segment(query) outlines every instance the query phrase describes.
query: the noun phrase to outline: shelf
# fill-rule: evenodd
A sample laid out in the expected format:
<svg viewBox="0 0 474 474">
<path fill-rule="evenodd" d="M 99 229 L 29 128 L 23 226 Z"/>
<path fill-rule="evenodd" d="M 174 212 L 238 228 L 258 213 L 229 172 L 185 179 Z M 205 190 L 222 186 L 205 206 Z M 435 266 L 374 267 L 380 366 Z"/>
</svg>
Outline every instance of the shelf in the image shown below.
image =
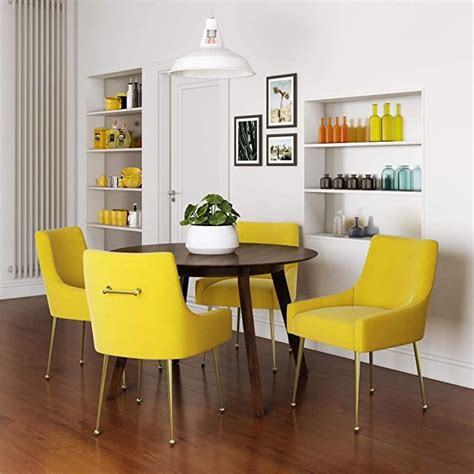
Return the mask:
<svg viewBox="0 0 474 474">
<path fill-rule="evenodd" d="M 134 228 L 123 226 L 118 226 L 106 225 L 95 223 L 88 223 L 87 225 L 90 227 L 100 228 L 108 230 L 124 231 L 131 232 L 136 232 L 141 233 L 143 229 L 139 228 Z"/>
<path fill-rule="evenodd" d="M 143 188 L 114 188 L 106 187 L 92 186 L 88 186 L 87 188 L 88 190 L 103 191 L 111 191 L 130 192 L 141 192 Z"/>
<path fill-rule="evenodd" d="M 333 236 L 332 234 L 328 233 L 318 233 L 316 234 L 307 234 L 303 237 L 306 238 L 314 238 L 331 240 L 345 242 L 363 242 L 367 243 L 370 242 L 371 238 L 370 237 L 356 238 L 349 238 L 348 236 L 340 237 Z"/>
<path fill-rule="evenodd" d="M 421 96 L 422 92 L 421 90 L 401 90 L 397 91 L 385 92 L 370 93 L 372 94 L 364 93 L 355 93 L 342 96 L 336 96 L 320 98 L 309 98 L 304 101 L 308 102 L 318 102 L 326 104 L 337 102 L 357 101 L 364 100 L 376 100 L 383 99 L 404 97 L 413 96 Z"/>
<path fill-rule="evenodd" d="M 142 111 L 142 107 L 137 107 L 135 108 L 126 109 L 106 110 L 92 111 L 87 113 L 86 115 L 89 116 L 100 116 L 121 115 L 125 115 L 141 113 Z"/>
<path fill-rule="evenodd" d="M 306 188 L 305 193 L 335 194 L 363 194 L 372 195 L 405 196 L 421 196 L 423 192 L 419 191 L 395 191 L 373 190 L 359 190 L 337 189 L 328 189 L 310 188 Z"/>
<path fill-rule="evenodd" d="M 116 153 L 135 152 L 141 152 L 143 148 L 117 148 L 115 149 L 87 149 L 87 153 Z"/>
<path fill-rule="evenodd" d="M 332 148 L 355 147 L 370 147 L 403 146 L 421 146 L 423 142 L 417 141 L 394 141 L 392 142 L 358 142 L 336 143 L 321 144 L 317 143 L 310 143 L 304 144 L 305 148 Z"/>
</svg>

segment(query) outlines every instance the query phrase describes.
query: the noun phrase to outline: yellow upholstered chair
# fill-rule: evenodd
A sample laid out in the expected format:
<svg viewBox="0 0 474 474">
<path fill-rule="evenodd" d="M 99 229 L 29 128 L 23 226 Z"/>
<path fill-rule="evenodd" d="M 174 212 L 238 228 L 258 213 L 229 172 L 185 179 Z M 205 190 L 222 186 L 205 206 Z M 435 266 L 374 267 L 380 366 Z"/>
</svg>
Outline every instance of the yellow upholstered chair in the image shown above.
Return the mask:
<svg viewBox="0 0 474 474">
<path fill-rule="evenodd" d="M 240 222 L 237 222 L 237 229 L 240 243 L 276 244 L 280 245 L 299 246 L 299 226 L 295 223 Z M 196 281 L 196 304 L 207 305 L 209 310 L 214 306 L 237 307 L 237 338 L 235 348 L 239 349 L 240 309 L 240 302 L 237 278 L 202 278 Z M 277 372 L 276 360 L 274 316 L 274 311 L 279 309 L 278 300 L 270 274 L 250 277 L 252 308 L 257 309 L 269 309 L 272 350 L 272 371 Z M 290 264 L 285 266 L 285 274 L 292 301 L 296 296 L 298 264 Z"/>
<path fill-rule="evenodd" d="M 53 318 L 47 367 L 45 376 L 46 380 L 50 380 L 50 372 L 57 320 L 64 319 L 82 322 L 82 330 L 80 364 L 84 364 L 84 339 L 86 322 L 90 321 L 88 308 L 84 286 L 83 259 L 83 254 L 87 247 L 81 229 L 77 226 L 58 229 L 40 231 L 36 232 L 36 242 L 38 257 L 45 286 L 50 313 Z"/>
<path fill-rule="evenodd" d="M 434 281 L 438 250 L 438 245 L 436 241 L 383 236 L 375 236 L 372 240 L 361 276 L 353 288 L 338 294 L 293 303 L 288 306 L 288 332 L 301 337 L 291 406 L 295 408 L 298 381 L 305 338 L 354 351 L 355 359 L 355 432 L 359 432 L 359 409 L 360 353 L 369 352 L 370 372 L 370 394 L 374 392 L 372 381 L 373 352 L 410 343 L 413 344 L 422 400 L 423 411 L 427 409 L 422 375 L 417 346 L 417 342 L 423 338 L 429 301 Z"/>
<path fill-rule="evenodd" d="M 90 313 L 95 349 L 104 356 L 95 433 L 100 434 L 100 419 L 109 355 L 144 360 L 158 360 L 163 359 L 167 360 L 170 444 L 175 445 L 173 422 L 172 360 L 186 358 L 213 349 L 215 367 L 220 404 L 220 411 L 224 412 L 219 377 L 217 347 L 231 338 L 231 313 L 227 308 L 196 315 L 188 309 L 183 297 L 174 257 L 171 253 L 130 254 L 88 250 L 84 257 L 86 290 Z M 141 362 L 139 362 L 139 394 L 136 402 L 141 402 Z"/>
</svg>

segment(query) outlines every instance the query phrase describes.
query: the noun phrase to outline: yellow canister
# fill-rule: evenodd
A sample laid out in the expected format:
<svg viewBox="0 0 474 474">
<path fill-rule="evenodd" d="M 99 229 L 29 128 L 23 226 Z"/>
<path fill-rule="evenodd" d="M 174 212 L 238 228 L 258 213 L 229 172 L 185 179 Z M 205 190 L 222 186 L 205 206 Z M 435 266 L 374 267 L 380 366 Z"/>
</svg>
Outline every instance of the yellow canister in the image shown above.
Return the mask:
<svg viewBox="0 0 474 474">
<path fill-rule="evenodd" d="M 94 148 L 97 149 L 104 149 L 106 146 L 106 129 L 102 127 L 98 128 L 94 128 Z"/>
<path fill-rule="evenodd" d="M 104 109 L 107 110 L 116 110 L 120 109 L 120 104 L 121 104 L 120 100 L 116 97 L 105 97 L 104 100 Z"/>
<path fill-rule="evenodd" d="M 104 221 L 103 224 L 108 225 L 112 225 L 112 215 L 113 211 L 109 209 L 104 209 L 103 218 Z"/>
<path fill-rule="evenodd" d="M 106 148 L 109 149 L 113 149 L 117 147 L 117 143 L 118 133 L 117 129 L 111 128 L 113 129 L 107 129 L 106 132 Z"/>
</svg>

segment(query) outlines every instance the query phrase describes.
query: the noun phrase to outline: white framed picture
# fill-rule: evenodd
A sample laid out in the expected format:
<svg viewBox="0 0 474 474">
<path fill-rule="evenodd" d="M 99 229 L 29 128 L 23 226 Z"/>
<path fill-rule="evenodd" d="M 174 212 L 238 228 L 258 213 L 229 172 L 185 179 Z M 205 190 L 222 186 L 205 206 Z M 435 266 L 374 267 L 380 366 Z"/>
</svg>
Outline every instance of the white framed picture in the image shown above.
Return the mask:
<svg viewBox="0 0 474 474">
<path fill-rule="evenodd" d="M 267 128 L 274 128 L 297 127 L 297 73 L 281 75 L 267 77 Z"/>
<path fill-rule="evenodd" d="M 275 134 L 273 135 L 267 135 L 267 166 L 297 166 L 297 134 Z"/>
<path fill-rule="evenodd" d="M 262 137 L 262 115 L 251 115 L 249 116 L 238 116 L 234 117 L 234 166 L 262 166 Z"/>
</svg>

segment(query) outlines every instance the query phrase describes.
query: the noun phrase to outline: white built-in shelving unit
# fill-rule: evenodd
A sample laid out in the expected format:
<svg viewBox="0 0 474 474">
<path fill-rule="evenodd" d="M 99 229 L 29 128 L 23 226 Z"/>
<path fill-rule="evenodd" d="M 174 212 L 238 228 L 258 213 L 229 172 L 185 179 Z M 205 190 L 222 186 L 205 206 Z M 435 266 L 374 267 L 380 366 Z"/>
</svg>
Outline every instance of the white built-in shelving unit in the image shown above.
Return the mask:
<svg viewBox="0 0 474 474">
<path fill-rule="evenodd" d="M 113 121 L 117 120 L 120 128 L 125 122 L 132 135 L 142 135 L 142 107 L 119 110 L 103 110 L 104 97 L 109 96 L 115 97 L 118 92 L 126 92 L 130 76 L 142 83 L 142 69 L 133 69 L 87 77 L 86 146 L 83 154 L 86 161 L 86 188 L 87 200 L 86 207 L 87 239 L 90 247 L 108 249 L 142 244 L 142 229 L 116 226 L 103 225 L 98 223 L 98 210 L 103 209 L 131 209 L 134 203 L 138 204 L 139 209 L 142 209 L 142 189 L 116 188 L 105 188 L 96 186 L 96 180 L 100 175 L 113 176 L 119 176 L 122 169 L 126 167 L 137 167 L 142 168 L 142 148 L 112 149 L 93 149 L 93 132 L 96 127 L 112 128 Z"/>
</svg>

